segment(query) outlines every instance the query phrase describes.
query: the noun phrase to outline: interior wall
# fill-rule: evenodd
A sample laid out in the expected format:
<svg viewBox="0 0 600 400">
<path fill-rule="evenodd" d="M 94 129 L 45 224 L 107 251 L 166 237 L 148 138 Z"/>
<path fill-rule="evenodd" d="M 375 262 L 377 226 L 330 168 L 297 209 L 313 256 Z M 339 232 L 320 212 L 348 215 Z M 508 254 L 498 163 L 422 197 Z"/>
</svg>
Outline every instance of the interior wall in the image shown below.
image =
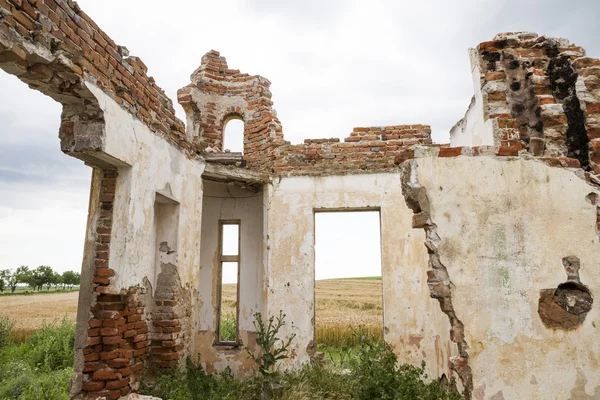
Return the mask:
<svg viewBox="0 0 600 400">
<path fill-rule="evenodd" d="M 550 167 L 534 160 L 457 157 L 453 158 L 425 158 L 412 161 L 417 168 L 415 185 L 426 189 L 431 209 L 431 218 L 441 239 L 438 250 L 452 282 L 452 301 L 457 318 L 463 323 L 474 384 L 473 398 L 478 399 L 600 399 L 600 305 L 594 304 L 579 327 L 571 330 L 555 329 L 545 326 L 538 312 L 540 293 L 547 289 L 555 289 L 567 279 L 562 257 L 575 256 L 581 260 L 580 279 L 596 299 L 600 290 L 600 248 L 597 230 L 597 206 L 594 202 L 596 191 L 572 171 Z"/>
<path fill-rule="evenodd" d="M 449 337 L 449 325 L 447 317 L 441 313 L 438 302 L 430 298 L 427 283 L 428 260 L 423 231 L 412 229 L 412 212 L 406 205 L 402 192 L 399 173 L 370 174 L 318 177 L 285 177 L 270 187 L 268 195 L 268 224 L 267 244 L 269 251 L 267 280 L 268 308 L 269 315 L 277 315 L 281 309 L 286 315 L 287 324 L 282 330 L 282 336 L 295 333 L 296 337 L 292 343 L 291 358 L 285 361 L 285 367 L 292 368 L 308 361 L 314 344 L 314 291 L 315 287 L 314 250 L 314 209 L 352 210 L 368 208 L 379 209 L 381 214 L 382 274 L 384 310 L 384 340 L 393 345 L 401 363 L 420 365 L 422 359 L 426 361 L 428 374 L 434 378 L 449 373 L 447 359 L 454 352 Z"/>
<path fill-rule="evenodd" d="M 199 315 L 199 322 L 196 338 L 196 350 L 208 371 L 219 371 L 228 366 L 236 373 L 248 369 L 252 364 L 248 360 L 244 346 L 254 347 L 253 330 L 254 313 L 262 311 L 264 265 L 263 260 L 264 244 L 263 223 L 263 194 L 254 192 L 231 185 L 204 180 L 204 186 L 200 265 L 199 270 L 198 293 L 199 307 L 196 311 Z M 240 220 L 239 307 L 238 335 L 241 345 L 237 348 L 230 348 L 226 346 L 214 346 L 217 336 L 217 294 L 219 259 L 219 220 Z"/>
</svg>

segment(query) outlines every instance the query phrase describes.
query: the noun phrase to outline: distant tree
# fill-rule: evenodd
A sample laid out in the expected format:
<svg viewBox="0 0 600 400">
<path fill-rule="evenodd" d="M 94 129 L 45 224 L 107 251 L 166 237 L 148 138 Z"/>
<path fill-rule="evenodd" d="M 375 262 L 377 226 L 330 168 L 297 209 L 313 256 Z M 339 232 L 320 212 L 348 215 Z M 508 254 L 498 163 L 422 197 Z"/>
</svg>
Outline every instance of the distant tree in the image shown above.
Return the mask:
<svg viewBox="0 0 600 400">
<path fill-rule="evenodd" d="M 54 282 L 55 276 L 54 272 L 50 266 L 46 266 L 42 265 L 43 266 L 40 266 L 35 270 L 38 274 L 40 278 L 40 283 L 42 287 L 46 285 L 48 292 Z"/>
<path fill-rule="evenodd" d="M 5 279 L 8 286 L 11 290 L 11 293 L 14 293 L 17 287 L 18 283 L 28 283 L 31 276 L 31 272 L 27 266 L 20 266 L 13 272 L 8 271 Z"/>
<path fill-rule="evenodd" d="M 37 269 L 31 270 L 27 279 L 26 283 L 28 283 L 34 290 L 39 291 L 43 288 L 44 282 L 43 274 L 43 270 L 42 269 L 41 271 L 39 266 Z"/>
<path fill-rule="evenodd" d="M 79 273 L 76 273 L 72 271 L 65 271 L 62 275 L 62 281 L 63 285 L 68 285 L 69 289 L 74 285 L 78 285 L 80 280 L 80 278 Z"/>
<path fill-rule="evenodd" d="M 56 272 L 53 272 L 53 276 L 52 283 L 54 286 L 56 291 L 59 285 L 63 284 L 62 275 Z"/>
<path fill-rule="evenodd" d="M 16 285 L 19 283 L 27 283 L 31 280 L 32 272 L 29 268 L 28 266 L 22 266 L 18 267 L 14 274 L 15 278 L 15 282 L 14 284 L 16 290 Z M 12 291 L 14 292 L 14 288 Z"/>
<path fill-rule="evenodd" d="M 7 281 L 10 275 L 11 275 L 11 271 L 7 269 L 5 270 L 0 270 L 0 292 L 4 292 L 5 288 L 6 290 Z"/>
</svg>

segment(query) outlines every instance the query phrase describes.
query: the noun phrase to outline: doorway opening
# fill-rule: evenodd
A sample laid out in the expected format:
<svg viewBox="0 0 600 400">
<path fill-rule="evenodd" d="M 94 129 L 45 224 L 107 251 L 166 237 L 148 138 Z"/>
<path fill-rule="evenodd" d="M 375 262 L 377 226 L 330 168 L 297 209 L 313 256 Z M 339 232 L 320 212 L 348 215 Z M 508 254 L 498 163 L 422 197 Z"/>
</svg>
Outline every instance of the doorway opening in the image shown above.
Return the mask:
<svg viewBox="0 0 600 400">
<path fill-rule="evenodd" d="M 357 333 L 361 332 L 378 340 L 383 338 L 383 304 L 382 285 L 380 212 L 375 208 L 365 210 L 339 211 L 315 210 L 315 333 L 318 351 L 324 352 L 327 357 L 335 357 L 341 350 L 354 347 L 358 344 Z"/>
</svg>

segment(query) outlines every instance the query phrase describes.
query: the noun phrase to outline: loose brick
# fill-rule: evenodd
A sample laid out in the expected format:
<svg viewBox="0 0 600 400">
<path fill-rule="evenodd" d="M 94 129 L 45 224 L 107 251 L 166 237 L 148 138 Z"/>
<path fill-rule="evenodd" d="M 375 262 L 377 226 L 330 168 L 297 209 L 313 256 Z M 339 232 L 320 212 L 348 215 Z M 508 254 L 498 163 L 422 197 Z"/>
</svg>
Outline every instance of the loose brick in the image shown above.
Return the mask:
<svg viewBox="0 0 600 400">
<path fill-rule="evenodd" d="M 102 369 L 104 370 L 98 370 L 93 373 L 92 378 L 95 381 L 106 381 L 118 379 L 114 371 L 112 370 L 106 369 Z"/>
</svg>

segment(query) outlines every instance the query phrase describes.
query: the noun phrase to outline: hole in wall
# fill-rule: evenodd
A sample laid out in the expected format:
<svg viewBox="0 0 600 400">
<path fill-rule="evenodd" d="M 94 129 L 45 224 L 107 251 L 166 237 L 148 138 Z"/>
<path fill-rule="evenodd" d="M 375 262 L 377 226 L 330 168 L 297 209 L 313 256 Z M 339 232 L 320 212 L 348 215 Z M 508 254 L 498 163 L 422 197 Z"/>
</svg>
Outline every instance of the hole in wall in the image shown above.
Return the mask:
<svg viewBox="0 0 600 400">
<path fill-rule="evenodd" d="M 226 120 L 224 128 L 223 139 L 223 151 L 228 152 L 226 151 L 243 153 L 244 149 L 244 123 L 241 119 L 235 118 L 231 118 L 233 119 Z"/>
<path fill-rule="evenodd" d="M 542 321 L 546 327 L 554 329 L 573 330 L 580 326 L 584 321 L 587 314 L 591 309 L 593 305 L 593 298 L 591 293 L 587 287 L 581 283 L 579 275 L 580 265 L 580 260 L 575 256 L 568 256 L 563 258 L 563 266 L 567 275 L 567 281 L 558 285 L 556 289 L 545 289 L 541 290 L 538 305 L 538 312 Z"/>
<path fill-rule="evenodd" d="M 376 338 L 383 339 L 383 307 L 381 261 L 381 236 L 379 211 L 328 212 L 324 210 L 315 212 L 315 326 L 317 349 L 328 357 L 335 357 L 339 348 L 350 347 L 357 345 L 355 333 L 360 329 Z"/>
</svg>

